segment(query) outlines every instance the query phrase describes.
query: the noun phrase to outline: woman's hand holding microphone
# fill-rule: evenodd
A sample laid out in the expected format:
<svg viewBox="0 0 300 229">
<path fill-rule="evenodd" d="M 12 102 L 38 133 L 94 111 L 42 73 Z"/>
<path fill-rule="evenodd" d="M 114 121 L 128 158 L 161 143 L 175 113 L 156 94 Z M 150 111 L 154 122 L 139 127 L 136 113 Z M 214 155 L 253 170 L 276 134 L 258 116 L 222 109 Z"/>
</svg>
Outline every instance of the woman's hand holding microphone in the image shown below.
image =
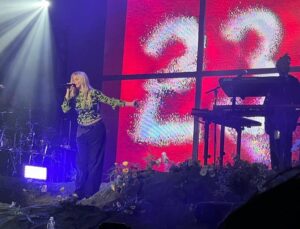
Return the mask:
<svg viewBox="0 0 300 229">
<path fill-rule="evenodd" d="M 75 84 L 71 83 L 66 83 L 68 84 L 64 84 L 67 86 L 66 95 L 65 93 L 65 98 L 68 100 L 73 99 L 71 98 L 75 97 L 75 93 L 76 87 L 75 89 Z"/>
</svg>

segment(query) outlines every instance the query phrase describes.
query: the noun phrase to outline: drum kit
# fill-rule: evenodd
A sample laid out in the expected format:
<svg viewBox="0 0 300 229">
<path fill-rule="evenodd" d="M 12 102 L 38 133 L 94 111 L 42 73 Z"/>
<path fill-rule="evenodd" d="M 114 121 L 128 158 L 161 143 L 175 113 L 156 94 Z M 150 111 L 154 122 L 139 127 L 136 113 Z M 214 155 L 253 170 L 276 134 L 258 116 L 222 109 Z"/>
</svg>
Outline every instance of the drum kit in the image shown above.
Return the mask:
<svg viewBox="0 0 300 229">
<path fill-rule="evenodd" d="M 32 122 L 31 115 L 24 119 L 23 115 L 16 115 L 16 111 L 1 111 L 0 114 L 0 175 L 11 176 L 15 176 L 22 175 L 24 164 L 29 165 L 46 166 L 55 159 L 56 155 L 55 154 L 53 139 L 50 138 L 56 134 L 56 132 L 54 128 L 43 127 L 39 122 Z"/>
</svg>

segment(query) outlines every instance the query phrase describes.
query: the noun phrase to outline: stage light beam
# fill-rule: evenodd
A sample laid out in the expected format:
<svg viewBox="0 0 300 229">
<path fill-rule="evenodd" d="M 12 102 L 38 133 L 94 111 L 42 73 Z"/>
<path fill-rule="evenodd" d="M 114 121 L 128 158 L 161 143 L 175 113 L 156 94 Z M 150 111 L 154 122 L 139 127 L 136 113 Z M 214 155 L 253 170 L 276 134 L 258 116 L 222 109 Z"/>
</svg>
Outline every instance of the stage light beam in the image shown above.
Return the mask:
<svg viewBox="0 0 300 229">
<path fill-rule="evenodd" d="M 41 8 L 45 9 L 49 8 L 51 4 L 50 1 L 45 0 L 41 0 L 40 5 Z"/>
<path fill-rule="evenodd" d="M 53 99 L 55 91 L 54 85 L 53 58 L 53 39 L 49 15 L 49 11 L 41 7 L 42 0 L 22 0 L 20 5 L 20 0 L 0 0 L 5 2 L 0 5 L 4 10 L 0 12 L 0 79 L 2 84 L 5 85 L 6 91 L 2 95 L 1 99 L 8 102 L 11 107 L 17 107 L 19 106 L 31 108 L 33 106 L 39 106 L 45 113 L 46 120 L 51 119 L 51 116 L 46 115 L 52 113 L 48 110 L 54 104 Z"/>
</svg>

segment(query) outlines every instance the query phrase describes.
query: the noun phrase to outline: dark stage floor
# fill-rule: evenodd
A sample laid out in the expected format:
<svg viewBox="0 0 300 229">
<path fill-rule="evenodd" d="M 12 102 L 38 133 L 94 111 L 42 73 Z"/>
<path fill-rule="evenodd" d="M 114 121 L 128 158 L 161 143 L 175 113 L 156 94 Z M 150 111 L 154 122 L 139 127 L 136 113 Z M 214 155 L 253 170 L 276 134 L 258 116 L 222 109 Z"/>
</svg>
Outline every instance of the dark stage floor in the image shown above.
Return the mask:
<svg viewBox="0 0 300 229">
<path fill-rule="evenodd" d="M 70 182 L 62 183 L 40 182 L 11 177 L 0 176 L 0 228 L 45 228 L 49 219 L 52 215 L 56 223 L 54 228 L 206 228 L 257 228 L 265 228 L 269 225 L 286 225 L 291 227 L 268 227 L 272 228 L 291 228 L 292 223 L 295 223 L 300 201 L 299 195 L 300 185 L 299 179 L 300 169 L 297 167 L 279 174 L 274 173 L 261 164 L 250 164 L 241 161 L 232 166 L 223 168 L 203 167 L 188 161 L 178 166 L 173 166 L 168 173 L 163 173 L 152 170 L 135 170 L 130 167 L 124 172 L 115 175 L 111 182 L 102 184 L 99 192 L 88 199 L 84 199 L 77 203 L 64 200 L 74 189 L 74 184 Z M 220 223 L 231 213 L 230 217 L 220 225 Z M 290 207 L 297 207 L 296 211 Z"/>
</svg>

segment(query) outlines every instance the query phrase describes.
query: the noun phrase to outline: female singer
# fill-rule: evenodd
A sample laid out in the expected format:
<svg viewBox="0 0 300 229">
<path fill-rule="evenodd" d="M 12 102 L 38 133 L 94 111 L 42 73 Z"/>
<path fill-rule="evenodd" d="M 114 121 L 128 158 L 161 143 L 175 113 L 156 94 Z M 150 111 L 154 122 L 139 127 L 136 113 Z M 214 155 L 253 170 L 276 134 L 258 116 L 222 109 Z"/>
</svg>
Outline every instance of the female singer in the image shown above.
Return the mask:
<svg viewBox="0 0 300 229">
<path fill-rule="evenodd" d="M 75 192 L 72 196 L 79 199 L 90 197 L 98 191 L 101 183 L 101 178 L 104 159 L 105 142 L 106 134 L 106 129 L 99 112 L 99 103 L 105 103 L 109 105 L 114 109 L 116 106 L 125 107 L 137 107 L 137 101 L 128 102 L 105 96 L 102 92 L 91 87 L 86 73 L 78 71 L 73 73 L 62 104 L 61 106 L 64 113 L 69 111 L 73 105 L 77 113 L 77 123 L 78 123 L 76 139 L 78 151 L 76 158 L 77 174 L 75 184 Z"/>
</svg>

